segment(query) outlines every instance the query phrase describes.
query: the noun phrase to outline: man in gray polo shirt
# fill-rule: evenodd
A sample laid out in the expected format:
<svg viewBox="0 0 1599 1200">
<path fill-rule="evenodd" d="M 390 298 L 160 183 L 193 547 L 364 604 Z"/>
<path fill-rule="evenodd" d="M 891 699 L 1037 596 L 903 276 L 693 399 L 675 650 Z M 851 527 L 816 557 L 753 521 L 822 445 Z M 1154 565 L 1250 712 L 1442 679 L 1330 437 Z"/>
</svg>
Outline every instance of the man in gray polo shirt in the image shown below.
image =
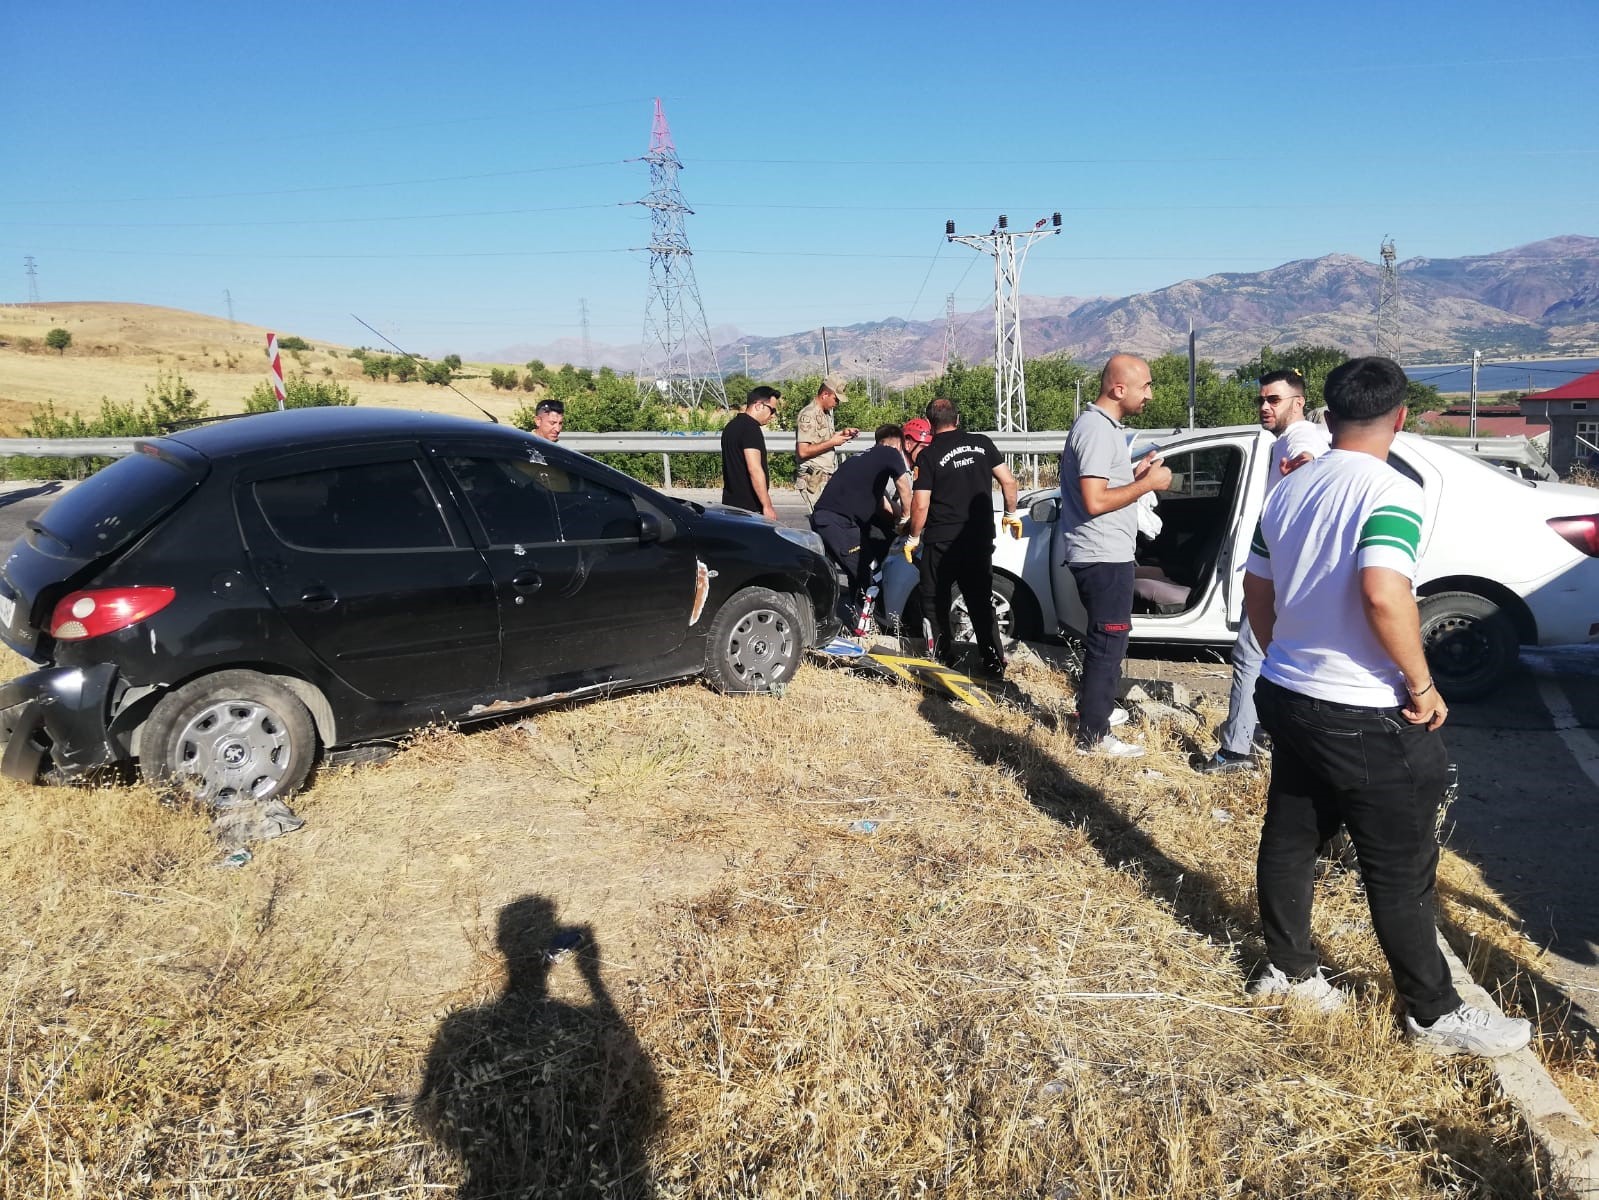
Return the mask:
<svg viewBox="0 0 1599 1200">
<path fill-rule="evenodd" d="M 1152 376 L 1148 364 L 1133 355 L 1117 354 L 1108 361 L 1101 375 L 1098 399 L 1074 422 L 1060 459 L 1061 513 L 1058 528 L 1062 545 L 1055 547 L 1071 570 L 1087 615 L 1083 671 L 1078 703 L 1077 752 L 1115 758 L 1141 758 L 1144 748 L 1113 736 L 1109 731 L 1116 690 L 1129 636 L 1133 597 L 1137 527 L 1136 503 L 1145 494 L 1170 488 L 1173 475 L 1153 450 L 1135 465 L 1131 460 L 1122 420 L 1141 411 L 1152 397 Z"/>
</svg>

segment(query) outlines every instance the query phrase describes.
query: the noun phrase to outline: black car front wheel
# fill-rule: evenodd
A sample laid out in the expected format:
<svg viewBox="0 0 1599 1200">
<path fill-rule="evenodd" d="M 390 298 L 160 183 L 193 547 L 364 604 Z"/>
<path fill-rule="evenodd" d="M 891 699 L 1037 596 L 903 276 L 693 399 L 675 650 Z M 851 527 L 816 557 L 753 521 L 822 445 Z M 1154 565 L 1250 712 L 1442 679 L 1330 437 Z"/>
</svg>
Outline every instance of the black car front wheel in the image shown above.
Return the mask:
<svg viewBox="0 0 1599 1200">
<path fill-rule="evenodd" d="M 181 793 L 208 806 L 227 807 L 285 797 L 298 790 L 308 778 L 316 750 L 316 732 L 309 712 L 297 696 L 275 680 L 251 670 L 227 670 L 198 678 L 168 693 L 156 704 L 140 735 L 140 772 L 152 784 Z"/>
<path fill-rule="evenodd" d="M 741 589 L 722 606 L 708 632 L 705 672 L 711 683 L 721 691 L 733 693 L 762 693 L 780 691 L 791 679 L 804 648 L 801 626 L 791 598 L 761 586 Z"/>
</svg>

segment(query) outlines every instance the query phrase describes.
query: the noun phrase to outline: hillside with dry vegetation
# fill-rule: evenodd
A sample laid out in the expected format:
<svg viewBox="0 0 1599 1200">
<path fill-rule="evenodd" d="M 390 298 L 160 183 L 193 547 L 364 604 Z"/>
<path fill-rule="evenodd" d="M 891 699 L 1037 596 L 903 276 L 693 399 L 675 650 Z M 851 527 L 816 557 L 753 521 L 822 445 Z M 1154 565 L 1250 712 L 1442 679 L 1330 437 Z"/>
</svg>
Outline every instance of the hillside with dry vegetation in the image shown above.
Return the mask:
<svg viewBox="0 0 1599 1200">
<path fill-rule="evenodd" d="M 1152 756 L 1133 764 L 1074 757 L 1059 675 L 1034 664 L 1000 706 L 976 709 L 843 671 L 808 666 L 783 698 L 727 698 L 694 683 L 549 711 L 472 732 L 432 731 L 380 766 L 325 771 L 295 804 L 308 825 L 225 870 L 204 819 L 134 787 L 47 790 L 0 783 L 0 897 L 9 927 L 0 980 L 6 1083 L 0 1119 L 0 1196 L 340 1197 L 535 1196 L 1553 1197 L 1542 1164 L 1480 1065 L 1425 1058 L 1397 1038 L 1392 992 L 1354 879 L 1332 874 L 1318 886 L 1317 936 L 1360 997 L 1348 1015 L 1318 1017 L 1245 1000 L 1243 979 L 1261 957 L 1251 883 L 1263 781 L 1189 774 L 1175 730 L 1144 728 Z M 1539 957 L 1469 866 L 1445 854 L 1441 926 L 1504 1003 L 1539 1022 L 1539 1053 L 1592 1116 L 1595 1068 L 1540 1000 Z"/>
<path fill-rule="evenodd" d="M 139 400 L 160 375 L 178 373 L 213 414 L 242 412 L 249 392 L 268 378 L 265 329 L 190 312 L 145 305 L 103 302 L 0 306 L 0 432 L 13 437 L 43 404 L 53 404 L 60 413 L 90 415 L 104 398 L 120 403 Z M 473 410 L 449 389 L 418 382 L 401 383 L 367 378 L 350 348 L 314 341 L 308 350 L 283 350 L 284 373 L 349 385 L 363 405 L 428 409 L 474 416 Z M 465 364 L 454 385 L 502 420 L 508 419 L 526 397 L 491 387 L 488 364 Z M 62 328 L 71 334 L 71 346 L 59 354 L 44 343 L 51 328 Z"/>
</svg>

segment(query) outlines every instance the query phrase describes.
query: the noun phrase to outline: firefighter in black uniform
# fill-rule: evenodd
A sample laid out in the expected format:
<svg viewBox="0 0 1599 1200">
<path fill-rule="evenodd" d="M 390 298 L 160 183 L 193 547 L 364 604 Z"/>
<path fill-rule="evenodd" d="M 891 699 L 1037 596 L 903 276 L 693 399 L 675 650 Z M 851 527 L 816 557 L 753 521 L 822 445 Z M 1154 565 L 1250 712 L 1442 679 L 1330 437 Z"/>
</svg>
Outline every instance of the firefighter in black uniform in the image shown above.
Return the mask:
<svg viewBox="0 0 1599 1200">
<path fill-rule="evenodd" d="M 994 676 L 1003 674 L 1005 663 L 992 602 L 992 561 L 994 537 L 993 483 L 998 480 L 1004 503 L 1003 522 L 1015 536 L 1021 528 L 1016 512 L 1017 486 L 1013 475 L 989 437 L 960 431 L 957 409 L 951 400 L 937 397 L 925 410 L 935 436 L 917 458 L 909 534 L 905 549 L 907 560 L 920 546 L 920 594 L 930 652 L 941 662 L 952 666 L 954 650 L 950 614 L 953 587 L 959 585 L 977 640 L 983 669 Z"/>
</svg>

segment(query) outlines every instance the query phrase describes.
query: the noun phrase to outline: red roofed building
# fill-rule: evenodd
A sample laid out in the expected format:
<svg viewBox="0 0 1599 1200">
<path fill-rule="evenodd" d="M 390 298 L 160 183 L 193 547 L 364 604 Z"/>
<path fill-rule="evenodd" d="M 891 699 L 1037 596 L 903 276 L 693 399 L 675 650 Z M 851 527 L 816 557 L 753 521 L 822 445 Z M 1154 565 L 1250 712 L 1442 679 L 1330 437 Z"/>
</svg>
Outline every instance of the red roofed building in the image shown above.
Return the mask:
<svg viewBox="0 0 1599 1200">
<path fill-rule="evenodd" d="M 1599 370 L 1550 390 L 1531 394 L 1522 398 L 1519 403 L 1522 416 L 1530 425 L 1548 425 L 1550 429 L 1549 450 L 1550 466 L 1563 478 L 1574 463 L 1584 463 L 1590 454 L 1599 454 Z"/>
</svg>

